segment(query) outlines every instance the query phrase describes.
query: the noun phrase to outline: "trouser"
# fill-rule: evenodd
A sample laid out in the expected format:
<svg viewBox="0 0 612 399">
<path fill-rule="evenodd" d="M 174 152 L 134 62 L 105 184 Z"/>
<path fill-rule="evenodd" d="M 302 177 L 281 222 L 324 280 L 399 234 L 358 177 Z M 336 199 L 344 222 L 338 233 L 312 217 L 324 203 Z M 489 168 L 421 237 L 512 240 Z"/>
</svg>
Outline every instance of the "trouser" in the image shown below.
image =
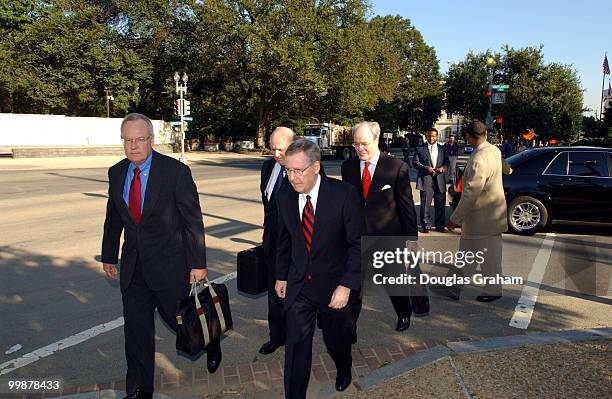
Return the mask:
<svg viewBox="0 0 612 399">
<path fill-rule="evenodd" d="M 125 350 L 127 364 L 126 387 L 127 393 L 133 393 L 137 388 L 145 392 L 153 392 L 154 388 L 155 325 L 154 312 L 156 308 L 161 317 L 173 331 L 177 331 L 176 311 L 178 302 L 189 294 L 189 286 L 186 281 L 183 288 L 174 287 L 162 290 L 153 290 L 147 284 L 143 275 L 143 266 L 140 261 L 137 261 L 135 270 L 129 285 L 122 293 L 124 322 Z"/>
<path fill-rule="evenodd" d="M 482 263 L 473 262 L 461 268 L 454 267 L 448 271 L 447 276 L 472 277 L 479 266 L 481 272 L 484 277 L 495 277 L 502 274 L 502 253 L 503 243 L 501 234 L 491 236 L 477 236 L 461 237 L 459 247 L 460 251 L 468 251 L 475 252 L 482 251 L 484 260 Z M 498 284 L 489 284 L 484 286 L 483 291 L 483 295 L 502 296 L 502 286 Z M 454 287 L 458 294 L 463 287 L 463 285 L 458 284 Z"/>
<path fill-rule="evenodd" d="M 274 267 L 274 259 L 271 257 L 266 259 L 266 264 L 268 268 L 268 320 L 270 341 L 277 346 L 281 346 L 285 344 L 286 334 L 286 314 L 284 308 L 284 299 L 280 298 L 276 293 L 275 288 L 276 279 Z"/>
<path fill-rule="evenodd" d="M 448 179 L 448 183 L 449 182 L 453 184 L 455 183 L 456 170 L 457 158 L 456 156 L 450 156 L 449 159 Z"/>
<path fill-rule="evenodd" d="M 351 308 L 357 298 L 357 293 L 352 291 L 347 306 L 341 309 L 332 309 L 326 304 L 320 305 L 304 295 L 300 293 L 295 300 L 287 310 L 287 335 L 285 347 L 285 366 L 284 375 L 285 399 L 305 399 L 310 376 L 312 363 L 312 342 L 318 313 L 319 314 L 324 341 L 328 351 L 335 364 L 338 376 L 350 375 L 352 366 L 351 347 Z"/>
<path fill-rule="evenodd" d="M 435 218 L 435 228 L 440 229 L 445 226 L 445 202 L 446 194 L 445 192 L 441 192 L 437 182 L 434 182 L 433 187 L 426 187 L 425 190 L 420 190 L 420 201 L 421 199 L 420 212 L 421 226 L 424 227 L 430 228 L 431 226 L 430 210 L 432 199 L 434 200 Z"/>
</svg>

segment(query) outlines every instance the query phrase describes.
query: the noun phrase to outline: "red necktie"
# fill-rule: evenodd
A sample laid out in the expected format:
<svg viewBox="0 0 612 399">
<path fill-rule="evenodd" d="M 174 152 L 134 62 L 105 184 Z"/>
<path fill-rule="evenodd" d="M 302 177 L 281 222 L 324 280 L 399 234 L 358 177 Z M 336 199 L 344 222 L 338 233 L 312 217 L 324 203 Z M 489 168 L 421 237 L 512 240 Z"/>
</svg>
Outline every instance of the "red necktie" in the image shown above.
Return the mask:
<svg viewBox="0 0 612 399">
<path fill-rule="evenodd" d="M 301 222 L 302 231 L 305 241 L 306 249 L 309 254 L 311 249 L 312 238 L 314 223 L 314 212 L 312 204 L 310 200 L 312 198 L 308 195 L 306 195 L 307 201 L 302 214 L 302 224 Z"/>
<path fill-rule="evenodd" d="M 371 183 L 371 178 L 369 168 L 370 162 L 366 161 L 364 169 L 362 175 L 362 190 L 364 199 L 366 199 Z"/>
<path fill-rule="evenodd" d="M 135 167 L 134 171 L 134 175 L 131 184 L 129 194 L 129 207 L 130 213 L 137 224 L 139 224 L 141 215 L 141 192 L 140 171 L 138 167 Z"/>
</svg>

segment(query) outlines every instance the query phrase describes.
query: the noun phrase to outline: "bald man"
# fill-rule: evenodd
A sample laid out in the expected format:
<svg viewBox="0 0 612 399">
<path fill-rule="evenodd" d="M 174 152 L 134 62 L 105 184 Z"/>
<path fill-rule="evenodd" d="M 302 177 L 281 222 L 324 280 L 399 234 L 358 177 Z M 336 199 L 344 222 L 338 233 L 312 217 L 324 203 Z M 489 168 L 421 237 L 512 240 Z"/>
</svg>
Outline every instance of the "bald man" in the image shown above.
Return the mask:
<svg viewBox="0 0 612 399">
<path fill-rule="evenodd" d="M 294 140 L 294 132 L 286 127 L 277 127 L 270 136 L 270 147 L 273 157 L 262 164 L 260 188 L 264 207 L 264 225 L 263 242 L 264 256 L 268 271 L 268 316 L 270 340 L 263 344 L 258 353 L 269 354 L 274 352 L 279 347 L 285 345 L 286 323 L 283 299 L 279 298 L 275 291 L 276 235 L 277 215 L 275 206 L 276 196 L 282 185 L 287 184 L 285 170 L 285 151 Z"/>
</svg>

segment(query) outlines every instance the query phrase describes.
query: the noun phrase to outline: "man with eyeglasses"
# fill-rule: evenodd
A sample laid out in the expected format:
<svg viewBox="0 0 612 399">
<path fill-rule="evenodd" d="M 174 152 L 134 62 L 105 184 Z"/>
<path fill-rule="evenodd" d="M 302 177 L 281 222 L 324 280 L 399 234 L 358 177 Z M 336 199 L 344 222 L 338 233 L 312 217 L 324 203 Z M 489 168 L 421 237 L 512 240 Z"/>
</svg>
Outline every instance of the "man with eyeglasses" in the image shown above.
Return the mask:
<svg viewBox="0 0 612 399">
<path fill-rule="evenodd" d="M 107 277 L 113 280 L 119 279 L 123 303 L 125 346 L 127 364 L 126 389 L 128 399 L 152 398 L 154 386 L 155 329 L 154 314 L 155 308 L 167 324 L 177 331 L 176 304 L 189 294 L 189 283 L 203 280 L 207 273 L 203 222 L 197 189 L 192 177 L 189 167 L 174 159 L 152 150 L 154 135 L 153 126 L 149 118 L 141 114 L 133 113 L 126 116 L 121 125 L 121 132 L 126 158 L 113 166 L 108 171 L 109 185 L 106 215 L 102 245 L 102 263 Z M 221 349 L 218 343 L 207 353 L 207 366 L 210 373 L 216 371 L 221 361 Z M 118 261 L 120 238 L 123 231 L 124 239 L 121 254 L 120 273 L 117 265 Z"/>
<path fill-rule="evenodd" d="M 263 344 L 258 353 L 269 354 L 285 344 L 286 329 L 286 323 L 283 300 L 277 295 L 275 289 L 276 275 L 275 271 L 276 255 L 277 222 L 276 201 L 277 195 L 282 185 L 286 184 L 285 173 L 285 152 L 290 144 L 294 141 L 294 132 L 286 127 L 277 127 L 270 136 L 270 147 L 273 157 L 262 164 L 261 170 L 260 189 L 264 208 L 263 245 L 264 257 L 268 273 L 268 311 L 269 341 Z"/>
<path fill-rule="evenodd" d="M 287 334 L 285 348 L 284 386 L 286 399 L 304 399 L 306 395 L 312 363 L 312 343 L 317 317 L 319 315 L 324 339 L 328 351 L 335 364 L 337 372 L 335 389 L 343 392 L 352 382 L 351 333 L 352 335 L 350 307 L 357 300 L 361 286 L 360 246 L 363 224 L 362 209 L 357 192 L 352 186 L 320 174 L 320 148 L 313 142 L 302 139 L 290 144 L 285 153 L 285 163 L 288 180 L 291 186 L 281 190 L 276 201 L 278 214 L 277 273 L 276 291 L 279 297 L 284 298 L 287 315 Z"/>
<path fill-rule="evenodd" d="M 409 174 L 408 165 L 400 159 L 381 153 L 378 148 L 378 143 L 380 136 L 380 128 L 377 122 L 363 122 L 353 127 L 353 136 L 354 144 L 358 157 L 346 160 L 341 167 L 342 180 L 351 184 L 361 193 L 360 198 L 364 208 L 366 236 L 407 236 L 410 247 L 415 247 L 418 234 L 416 217 Z M 429 305 L 428 298 L 421 295 L 411 298 L 408 292 L 403 296 L 389 296 L 397 316 L 396 331 L 404 331 L 410 327 L 410 318 L 413 310 L 412 301 L 418 306 L 418 313 L 425 314 L 429 311 Z M 353 312 L 354 330 L 362 306 L 359 300 Z"/>
</svg>

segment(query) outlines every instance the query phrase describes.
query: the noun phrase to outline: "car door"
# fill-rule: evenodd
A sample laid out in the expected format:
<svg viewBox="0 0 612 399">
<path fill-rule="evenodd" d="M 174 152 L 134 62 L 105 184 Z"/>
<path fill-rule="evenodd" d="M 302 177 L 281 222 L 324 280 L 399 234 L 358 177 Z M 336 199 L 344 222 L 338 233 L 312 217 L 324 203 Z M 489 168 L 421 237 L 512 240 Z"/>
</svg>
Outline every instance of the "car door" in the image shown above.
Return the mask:
<svg viewBox="0 0 612 399">
<path fill-rule="evenodd" d="M 573 215 L 575 203 L 571 196 L 566 195 L 570 183 L 570 179 L 568 175 L 568 170 L 569 156 L 567 151 L 559 153 L 544 170 L 538 181 L 539 190 L 545 194 L 549 200 L 551 212 L 554 219 L 572 219 L 576 216 Z"/>
<path fill-rule="evenodd" d="M 565 191 L 568 202 L 574 204 L 572 215 L 575 220 L 586 221 L 605 221 L 610 219 L 611 198 L 610 173 L 608 166 L 608 156 L 606 152 L 602 151 L 569 151 L 568 174 L 568 184 Z"/>
</svg>

